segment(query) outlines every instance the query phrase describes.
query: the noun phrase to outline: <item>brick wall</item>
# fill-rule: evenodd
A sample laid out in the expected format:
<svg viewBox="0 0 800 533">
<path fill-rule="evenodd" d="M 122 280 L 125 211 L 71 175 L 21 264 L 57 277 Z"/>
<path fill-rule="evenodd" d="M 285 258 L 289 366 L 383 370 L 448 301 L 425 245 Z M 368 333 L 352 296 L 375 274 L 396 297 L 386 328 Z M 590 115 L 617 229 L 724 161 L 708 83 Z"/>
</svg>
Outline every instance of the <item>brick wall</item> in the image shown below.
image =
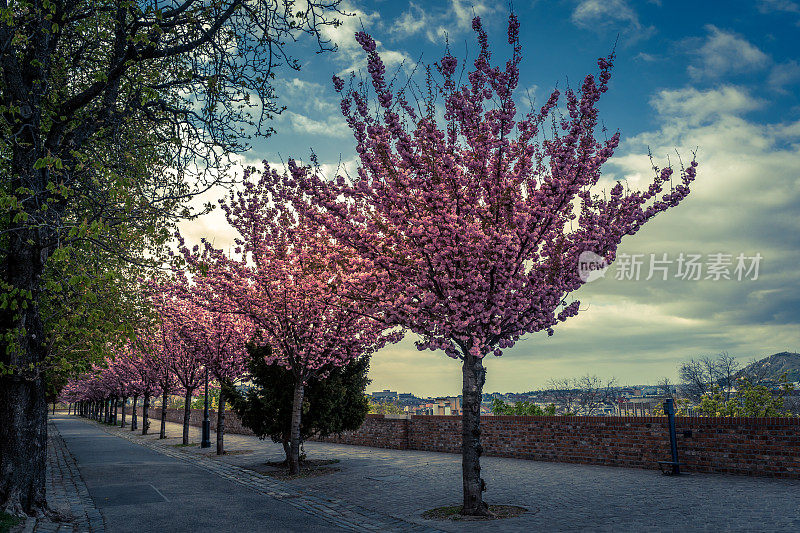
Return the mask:
<svg viewBox="0 0 800 533">
<path fill-rule="evenodd" d="M 547 461 L 658 469 L 658 461 L 671 460 L 666 417 L 578 417 L 488 416 L 482 418 L 484 455 Z M 800 479 L 800 419 L 772 418 L 721 418 L 677 417 L 676 421 L 679 458 L 686 471 L 779 477 Z M 384 419 L 379 415 L 370 415 L 361 429 L 326 441 L 389 448 L 412 449 L 454 453 L 460 453 L 461 419 L 453 416 L 414 416 L 409 419 Z"/>
<path fill-rule="evenodd" d="M 657 461 L 670 459 L 669 440 L 666 417 L 574 417 L 484 416 L 482 420 L 484 455 L 548 461 L 658 469 Z M 679 458 L 687 471 L 791 478 L 800 479 L 800 418 L 728 418 L 676 417 Z M 414 416 L 407 418 L 388 415 L 368 415 L 360 429 L 322 440 L 329 442 L 386 448 L 460 453 L 461 419 L 455 416 Z M 226 412 L 226 433 L 252 434 L 251 430 L 243 427 L 234 413 Z M 183 421 L 183 409 L 168 409 L 167 420 L 179 423 Z M 202 410 L 193 410 L 191 424 L 199 426 L 202 420 Z M 157 428 L 161 409 L 151 410 L 153 419 L 151 428 Z M 210 413 L 212 431 L 216 429 L 216 413 Z"/>
<path fill-rule="evenodd" d="M 395 449 L 421 449 L 411 447 L 410 431 L 411 425 L 405 416 L 400 417 L 389 415 L 368 414 L 364 422 L 358 430 L 346 432 L 339 436 L 333 436 L 318 440 L 329 442 Z"/>
<path fill-rule="evenodd" d="M 234 412 L 225 410 L 225 432 L 229 433 L 249 435 L 253 435 L 253 431 L 243 425 Z M 148 414 L 151 424 L 149 432 L 158 431 L 160 427 L 161 411 L 161 407 L 148 409 Z M 183 424 L 184 409 L 167 409 L 166 414 L 166 421 Z M 203 418 L 203 409 L 193 409 L 190 414 L 190 425 L 195 426 L 201 426 Z M 216 431 L 217 421 L 217 414 L 215 410 L 209 409 L 210 426 L 212 431 Z M 126 412 L 126 423 L 130 423 L 130 409 L 128 408 Z M 137 407 L 137 413 L 141 417 L 142 411 L 142 407 Z M 139 423 L 141 426 L 141 418 Z"/>
</svg>

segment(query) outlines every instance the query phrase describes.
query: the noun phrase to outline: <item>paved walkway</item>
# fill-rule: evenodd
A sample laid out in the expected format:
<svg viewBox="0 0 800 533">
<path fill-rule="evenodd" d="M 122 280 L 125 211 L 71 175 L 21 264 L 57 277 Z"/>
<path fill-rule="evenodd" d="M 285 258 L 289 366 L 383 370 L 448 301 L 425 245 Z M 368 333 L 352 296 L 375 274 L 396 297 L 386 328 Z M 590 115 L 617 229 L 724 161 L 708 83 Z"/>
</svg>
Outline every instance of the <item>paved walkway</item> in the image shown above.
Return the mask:
<svg viewBox="0 0 800 533">
<path fill-rule="evenodd" d="M 250 436 L 226 435 L 226 448 L 233 453 L 219 457 L 197 446 L 180 447 L 180 425 L 168 423 L 168 439 L 159 442 L 156 435 L 145 436 L 83 420 L 57 421 L 58 426 L 81 424 L 96 433 L 100 430 L 137 442 L 173 461 L 178 460 L 216 477 L 216 483 L 232 483 L 246 488 L 263 502 L 276 501 L 323 518 L 334 527 L 362 531 L 499 531 L 800 531 L 800 481 L 700 474 L 665 478 L 656 471 L 495 458 L 483 458 L 482 465 L 488 488 L 485 499 L 490 503 L 520 505 L 530 510 L 518 518 L 488 522 L 436 522 L 421 519 L 423 510 L 458 503 L 460 495 L 460 456 L 431 452 L 391 450 L 312 442 L 304 444 L 309 459 L 338 459 L 337 473 L 282 482 L 256 472 L 268 461 L 283 460 L 282 446 Z M 85 478 L 87 468 L 82 457 L 92 454 L 96 461 L 112 462 L 107 448 L 90 448 L 90 442 L 74 443 L 85 449 L 76 456 Z M 193 489 L 181 488 L 190 478 L 172 481 L 173 493 L 190 492 L 185 505 L 195 502 Z M 131 468 L 118 471 L 119 481 L 135 475 Z M 190 429 L 191 442 L 200 442 L 198 427 Z M 206 508 L 215 502 L 196 502 L 194 508 Z M 274 531 L 270 524 L 251 530 Z M 139 523 L 138 532 L 154 531 Z M 113 522 L 101 506 L 108 525 Z"/>
<path fill-rule="evenodd" d="M 273 531 L 278 532 L 336 532 L 345 530 L 329 520 L 309 512 L 298 512 L 297 508 L 275 498 L 266 497 L 246 484 L 228 480 L 204 468 L 198 468 L 182 454 L 174 451 L 170 454 L 135 444 L 109 433 L 99 424 L 72 417 L 55 416 L 53 422 L 80 471 L 79 478 L 83 480 L 90 496 L 102 517 L 105 531 L 110 533 L 215 532 Z M 92 525 L 78 531 L 103 531 Z"/>
<path fill-rule="evenodd" d="M 70 453 L 56 426 L 50 421 L 48 425 L 46 491 L 48 507 L 66 520 L 58 523 L 47 517 L 37 519 L 31 518 L 17 528 L 19 531 L 35 533 L 104 533 L 103 520 L 79 472 L 76 462 Z"/>
</svg>

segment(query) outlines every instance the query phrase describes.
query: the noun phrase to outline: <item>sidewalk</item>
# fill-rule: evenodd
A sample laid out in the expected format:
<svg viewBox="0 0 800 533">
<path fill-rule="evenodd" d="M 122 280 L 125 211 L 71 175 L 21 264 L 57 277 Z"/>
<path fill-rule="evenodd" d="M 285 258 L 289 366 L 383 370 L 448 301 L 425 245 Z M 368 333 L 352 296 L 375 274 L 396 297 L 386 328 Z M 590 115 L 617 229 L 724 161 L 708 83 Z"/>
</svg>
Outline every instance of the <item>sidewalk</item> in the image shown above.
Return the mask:
<svg viewBox="0 0 800 533">
<path fill-rule="evenodd" d="M 486 457 L 481 460 L 488 487 L 485 498 L 488 503 L 518 505 L 530 510 L 518 518 L 486 522 L 431 521 L 420 518 L 423 510 L 460 503 L 460 456 L 441 453 L 382 449 L 314 442 L 304 443 L 308 459 L 338 459 L 339 472 L 282 482 L 256 472 L 265 462 L 283 460 L 282 445 L 243 435 L 225 435 L 226 450 L 233 453 L 218 458 L 214 453 L 214 433 L 211 449 L 174 446 L 180 443 L 181 425 L 167 423 L 168 440 L 157 440 L 158 421 L 152 421 L 155 434 L 143 437 L 126 430 L 97 425 L 111 433 L 138 442 L 169 456 L 182 459 L 224 478 L 288 502 L 300 509 L 330 518 L 339 526 L 357 530 L 382 531 L 552 531 L 800 531 L 800 481 L 699 474 L 666 478 L 655 471 Z M 190 442 L 200 442 L 200 428 L 190 427 Z"/>
<path fill-rule="evenodd" d="M 297 533 L 307 532 L 332 533 L 347 530 L 320 513 L 298 512 L 297 507 L 277 498 L 266 496 L 241 479 L 234 481 L 186 460 L 187 456 L 168 447 L 158 450 L 136 444 L 106 431 L 106 426 L 75 417 L 57 416 L 52 419 L 78 469 L 90 499 L 102 518 L 107 533 L 198 532 L 232 533 L 258 531 Z M 88 531 L 98 531 L 90 521 Z"/>
</svg>

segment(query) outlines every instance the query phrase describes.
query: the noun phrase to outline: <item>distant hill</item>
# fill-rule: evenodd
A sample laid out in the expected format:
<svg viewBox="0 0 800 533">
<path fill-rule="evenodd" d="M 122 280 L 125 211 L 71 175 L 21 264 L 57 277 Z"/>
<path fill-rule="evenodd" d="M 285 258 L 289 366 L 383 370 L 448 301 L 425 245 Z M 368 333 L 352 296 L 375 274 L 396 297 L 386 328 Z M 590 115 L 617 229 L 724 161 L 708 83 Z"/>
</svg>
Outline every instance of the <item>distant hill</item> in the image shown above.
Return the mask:
<svg viewBox="0 0 800 533">
<path fill-rule="evenodd" d="M 752 376 L 767 380 L 776 381 L 785 371 L 789 382 L 796 382 L 800 381 L 800 353 L 782 352 L 764 358 L 749 364 L 737 373 L 737 377 L 744 375 Z"/>
</svg>

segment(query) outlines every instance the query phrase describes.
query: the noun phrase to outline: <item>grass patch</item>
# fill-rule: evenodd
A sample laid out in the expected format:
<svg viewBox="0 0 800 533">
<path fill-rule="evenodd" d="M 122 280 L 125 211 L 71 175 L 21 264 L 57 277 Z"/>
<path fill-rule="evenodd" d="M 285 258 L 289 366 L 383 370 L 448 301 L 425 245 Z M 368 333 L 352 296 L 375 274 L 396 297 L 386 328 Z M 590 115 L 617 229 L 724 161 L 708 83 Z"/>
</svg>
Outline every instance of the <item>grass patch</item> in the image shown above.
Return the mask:
<svg viewBox="0 0 800 533">
<path fill-rule="evenodd" d="M 196 446 L 199 446 L 200 443 L 196 442 L 192 443 L 184 444 L 181 443 L 175 444 L 168 444 L 168 446 L 178 448 L 184 448 Z"/>
<path fill-rule="evenodd" d="M 21 523 L 23 520 L 22 518 L 2 512 L 0 512 L 0 533 L 7 533 L 14 527 Z"/>
<path fill-rule="evenodd" d="M 430 520 L 449 520 L 453 521 L 466 520 L 474 521 L 475 520 L 493 520 L 517 517 L 526 512 L 526 508 L 508 505 L 490 505 L 489 508 L 491 515 L 485 517 L 465 516 L 461 514 L 462 508 L 461 504 L 456 506 L 445 506 L 429 510 L 422 513 L 422 518 Z"/>
</svg>

